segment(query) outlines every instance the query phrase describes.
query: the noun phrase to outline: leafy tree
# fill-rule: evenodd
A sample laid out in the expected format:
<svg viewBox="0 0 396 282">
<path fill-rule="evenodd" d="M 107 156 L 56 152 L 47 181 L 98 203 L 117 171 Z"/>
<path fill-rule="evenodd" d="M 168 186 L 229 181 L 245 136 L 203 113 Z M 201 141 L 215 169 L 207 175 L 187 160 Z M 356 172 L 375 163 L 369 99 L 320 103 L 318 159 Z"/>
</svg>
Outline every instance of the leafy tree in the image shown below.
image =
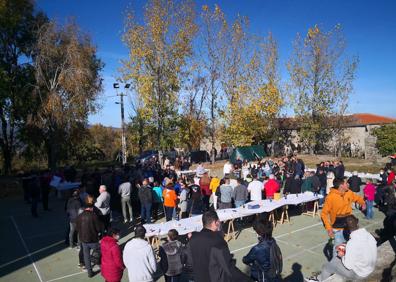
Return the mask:
<svg viewBox="0 0 396 282">
<path fill-rule="evenodd" d="M 34 63 L 36 83 L 35 93 L 40 99 L 40 107 L 32 120 L 34 124 L 41 129 L 48 156 L 48 165 L 51 169 L 55 169 L 59 160 L 60 149 L 63 142 L 69 141 L 63 137 L 77 124 L 86 128 L 88 114 L 95 111 L 98 106 L 96 100 L 103 84 L 99 73 L 103 65 L 96 55 L 96 50 L 88 36 L 79 30 L 78 26 L 74 23 L 70 23 L 64 26 L 59 26 L 53 22 L 49 22 L 40 28 L 34 56 Z"/>
<path fill-rule="evenodd" d="M 279 112 L 283 104 L 283 100 L 278 86 L 279 80 L 277 69 L 278 54 L 277 45 L 271 34 L 267 38 L 263 39 L 249 35 L 247 31 L 247 19 L 238 17 L 229 31 L 229 35 L 231 43 L 227 51 L 224 62 L 223 77 L 223 89 L 227 96 L 227 106 L 223 114 L 225 119 L 226 127 L 223 139 L 236 146 L 250 145 L 264 138 L 271 128 L 272 122 Z"/>
<path fill-rule="evenodd" d="M 387 156 L 392 155 L 396 153 L 396 123 L 392 123 L 392 124 L 383 125 L 383 126 L 376 128 L 373 130 L 373 134 L 377 137 L 376 145 L 379 151 L 382 156 Z"/>
<path fill-rule="evenodd" d="M 220 93 L 221 89 L 221 68 L 227 44 L 225 37 L 227 35 L 228 25 L 223 12 L 219 6 L 216 4 L 213 10 L 207 5 L 203 5 L 201 13 L 201 23 L 200 27 L 199 38 L 203 44 L 199 46 L 199 50 L 202 53 L 198 53 L 200 62 L 199 66 L 202 66 L 203 70 L 207 73 L 207 77 L 205 81 L 207 85 L 207 94 L 209 122 L 209 132 L 212 150 L 215 148 L 217 136 L 216 131 L 219 126 L 218 118 L 219 116 L 219 105 L 221 102 L 221 97 Z M 213 164 L 215 160 L 215 154 L 211 154 Z"/>
<path fill-rule="evenodd" d="M 185 77 L 187 61 L 192 54 L 192 40 L 196 32 L 194 5 L 191 1 L 149 0 L 145 8 L 144 22 L 140 25 L 133 15 L 129 14 L 126 21 L 126 30 L 123 39 L 129 50 L 129 60 L 124 62 L 124 80 L 132 80 L 134 86 L 143 103 L 145 117 L 149 123 L 155 125 L 156 135 L 156 147 L 162 149 L 169 148 L 173 142 L 172 136 L 176 129 L 176 121 L 178 106 L 178 95 Z"/>
<path fill-rule="evenodd" d="M 306 148 L 312 153 L 320 151 L 333 134 L 333 130 L 336 130 L 336 135 L 342 138 L 342 123 L 337 119 L 343 117 L 348 106 L 349 96 L 353 89 L 353 83 L 358 63 L 358 58 L 348 58 L 345 54 L 346 43 L 342 33 L 341 26 L 337 25 L 331 30 L 327 32 L 316 26 L 309 28 L 304 40 L 298 34 L 294 44 L 294 51 L 287 65 L 290 76 L 289 94 L 291 94 L 293 107 L 299 124 L 301 129 L 299 135 Z"/>
<path fill-rule="evenodd" d="M 96 147 L 98 151 L 102 152 L 104 158 L 108 160 L 113 160 L 114 155 L 118 152 L 121 146 L 121 137 L 120 130 L 114 129 L 115 128 L 106 127 L 100 124 L 94 124 L 89 129 L 89 135 L 92 140 L 92 147 Z"/>
<path fill-rule="evenodd" d="M 6 174 L 10 173 L 13 157 L 14 157 L 17 143 L 17 132 L 22 130 L 29 115 L 34 109 L 35 100 L 32 94 L 32 86 L 34 83 L 34 76 L 31 61 L 31 57 L 36 38 L 36 32 L 39 26 L 47 20 L 45 16 L 41 13 L 35 13 L 33 2 L 28 0 L 0 0 L 0 123 L 1 127 L 0 138 L 0 144 L 3 162 L 3 172 Z"/>
<path fill-rule="evenodd" d="M 207 85 L 205 77 L 197 75 L 197 77 L 193 77 L 190 83 L 187 85 L 184 98 L 182 105 L 182 112 L 178 120 L 178 135 L 177 133 L 179 147 L 187 148 L 188 151 L 199 150 L 201 141 L 205 135 L 206 119 L 204 113 L 204 103 L 207 97 Z"/>
</svg>

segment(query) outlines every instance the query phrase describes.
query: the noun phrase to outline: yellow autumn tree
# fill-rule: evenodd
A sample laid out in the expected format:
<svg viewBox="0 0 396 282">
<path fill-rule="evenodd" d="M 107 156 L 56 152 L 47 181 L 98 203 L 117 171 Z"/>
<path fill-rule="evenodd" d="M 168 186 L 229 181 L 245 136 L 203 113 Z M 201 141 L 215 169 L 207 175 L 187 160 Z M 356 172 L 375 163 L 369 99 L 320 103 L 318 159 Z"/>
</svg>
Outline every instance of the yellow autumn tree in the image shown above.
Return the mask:
<svg viewBox="0 0 396 282">
<path fill-rule="evenodd" d="M 173 142 L 172 135 L 176 129 L 176 119 L 178 107 L 178 97 L 186 72 L 188 58 L 192 56 L 192 40 L 197 30 L 195 22 L 195 15 L 193 2 L 189 1 L 163 0 L 151 0 L 145 5 L 143 22 L 139 23 L 132 12 L 127 14 L 123 39 L 129 50 L 129 59 L 123 62 L 123 79 L 132 81 L 136 91 L 143 102 L 144 117 L 148 119 L 148 123 L 154 125 L 156 136 L 156 147 L 162 150 L 171 147 Z"/>
<path fill-rule="evenodd" d="M 251 145 L 253 143 L 257 143 L 264 139 L 273 126 L 273 121 L 277 116 L 283 104 L 283 100 L 279 86 L 279 79 L 277 70 L 278 54 L 277 44 L 270 33 L 265 39 L 255 38 L 249 35 L 246 31 L 246 21 L 240 18 L 232 25 L 231 38 L 232 45 L 227 52 L 227 62 L 224 68 L 225 72 L 224 87 L 228 100 L 227 107 L 223 115 L 226 122 L 226 127 L 223 137 L 224 141 L 235 146 Z"/>
<path fill-rule="evenodd" d="M 311 153 L 316 153 L 325 149 L 324 145 L 332 138 L 338 139 L 334 141 L 341 147 L 344 138 L 343 133 L 344 115 L 348 106 L 349 100 L 349 96 L 353 89 L 353 83 L 358 63 L 358 57 L 349 58 L 345 53 L 346 42 L 340 25 L 336 25 L 333 29 L 326 31 L 316 25 L 313 27 L 309 28 L 304 38 L 298 34 L 294 43 L 294 51 L 287 65 L 290 76 L 289 92 L 292 97 L 292 103 L 298 122 L 301 126 L 299 135 L 305 148 Z"/>
</svg>

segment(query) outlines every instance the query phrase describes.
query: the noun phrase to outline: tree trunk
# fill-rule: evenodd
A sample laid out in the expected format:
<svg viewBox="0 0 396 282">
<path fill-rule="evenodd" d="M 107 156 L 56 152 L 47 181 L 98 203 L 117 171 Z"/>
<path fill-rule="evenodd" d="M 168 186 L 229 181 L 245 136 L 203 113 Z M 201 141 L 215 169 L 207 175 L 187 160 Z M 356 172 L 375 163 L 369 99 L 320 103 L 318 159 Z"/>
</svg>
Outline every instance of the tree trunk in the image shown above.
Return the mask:
<svg viewBox="0 0 396 282">
<path fill-rule="evenodd" d="M 12 160 L 13 156 L 12 151 L 8 146 L 4 146 L 2 152 L 3 150 L 3 173 L 4 175 L 8 175 L 11 173 L 12 165 Z"/>
<path fill-rule="evenodd" d="M 57 141 L 56 134 L 55 130 L 50 130 L 49 134 L 48 135 L 48 139 L 46 140 L 47 144 L 46 143 L 47 150 L 47 154 L 48 168 L 52 171 L 50 172 L 55 172 L 57 168 L 58 156 L 58 147 L 59 143 Z"/>
</svg>

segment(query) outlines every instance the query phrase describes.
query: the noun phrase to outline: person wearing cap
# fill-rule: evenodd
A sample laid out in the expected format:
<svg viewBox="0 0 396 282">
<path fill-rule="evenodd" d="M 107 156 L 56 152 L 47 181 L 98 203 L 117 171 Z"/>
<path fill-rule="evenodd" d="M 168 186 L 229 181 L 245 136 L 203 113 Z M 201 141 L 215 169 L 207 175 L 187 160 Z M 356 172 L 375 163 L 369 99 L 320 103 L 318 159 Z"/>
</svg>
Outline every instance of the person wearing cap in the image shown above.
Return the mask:
<svg viewBox="0 0 396 282">
<path fill-rule="evenodd" d="M 135 230 L 135 235 L 133 239 L 126 243 L 123 254 L 123 261 L 128 271 L 129 282 L 150 282 L 154 281 L 153 277 L 155 272 L 157 271 L 157 263 L 155 257 L 154 251 L 150 245 L 145 239 L 146 229 L 142 226 L 138 226 Z"/>
<path fill-rule="evenodd" d="M 116 228 L 111 228 L 103 238 L 100 243 L 101 249 L 101 274 L 106 282 L 120 282 L 122 278 L 125 267 L 123 263 L 122 256 L 122 252 L 120 247 L 117 243 L 120 237 L 120 230 Z"/>
<path fill-rule="evenodd" d="M 102 215 L 102 219 L 106 230 L 108 228 L 110 221 L 110 195 L 107 191 L 107 189 L 105 185 L 100 185 L 99 190 L 100 195 L 99 196 L 96 200 L 95 207 L 99 209 Z"/>
</svg>

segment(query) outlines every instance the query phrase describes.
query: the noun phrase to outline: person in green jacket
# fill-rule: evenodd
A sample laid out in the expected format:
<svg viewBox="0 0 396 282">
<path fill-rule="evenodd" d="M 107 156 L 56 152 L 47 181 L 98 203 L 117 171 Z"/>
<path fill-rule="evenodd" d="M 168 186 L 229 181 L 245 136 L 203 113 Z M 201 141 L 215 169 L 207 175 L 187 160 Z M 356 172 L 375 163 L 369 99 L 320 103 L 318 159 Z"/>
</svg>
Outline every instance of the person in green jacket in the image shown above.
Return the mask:
<svg viewBox="0 0 396 282">
<path fill-rule="evenodd" d="M 305 172 L 302 185 L 301 188 L 301 192 L 303 193 L 308 191 L 311 192 L 313 191 L 313 186 L 312 177 L 311 173 L 314 173 L 312 172 Z"/>
</svg>

